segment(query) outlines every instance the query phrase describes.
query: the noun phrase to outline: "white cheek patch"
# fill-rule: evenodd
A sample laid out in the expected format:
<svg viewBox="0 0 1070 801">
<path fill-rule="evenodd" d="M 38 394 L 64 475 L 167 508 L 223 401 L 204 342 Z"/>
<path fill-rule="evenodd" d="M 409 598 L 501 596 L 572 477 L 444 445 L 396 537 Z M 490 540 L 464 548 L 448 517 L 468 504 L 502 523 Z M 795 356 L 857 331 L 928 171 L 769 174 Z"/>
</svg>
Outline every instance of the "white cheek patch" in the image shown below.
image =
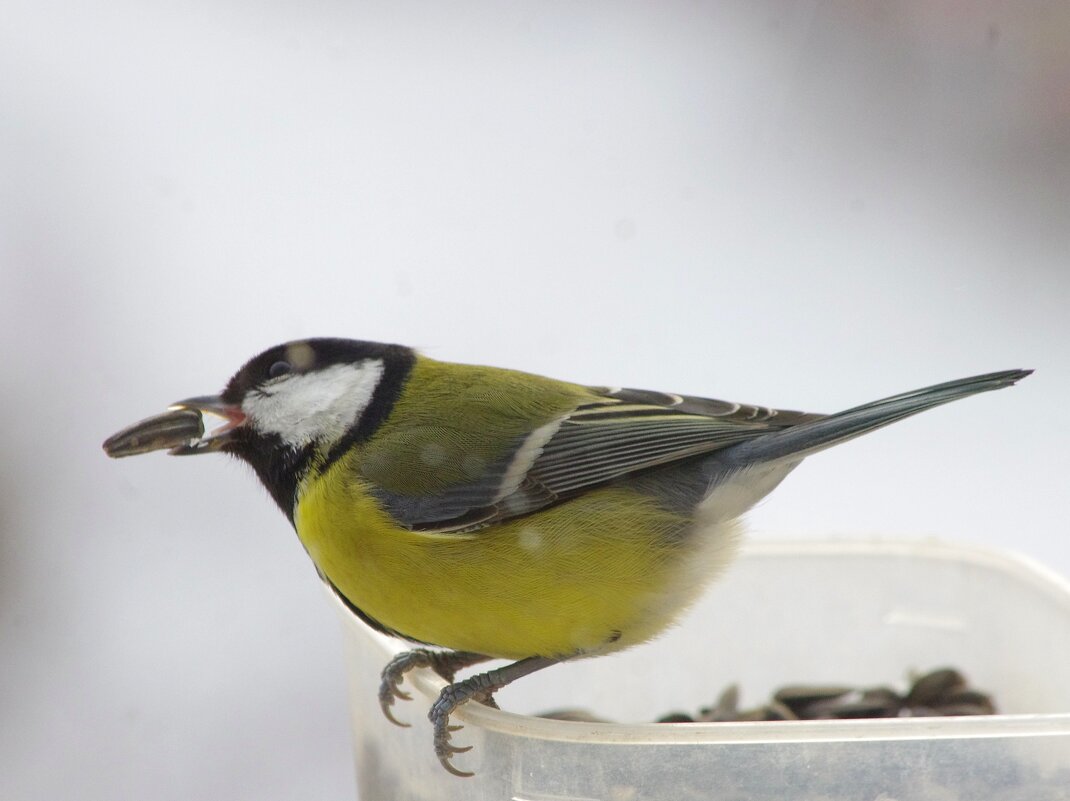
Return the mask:
<svg viewBox="0 0 1070 801">
<path fill-rule="evenodd" d="M 261 392 L 251 392 L 241 404 L 253 428 L 266 434 L 276 434 L 290 446 L 299 447 L 315 442 L 330 443 L 340 439 L 367 408 L 383 374 L 383 361 L 376 359 L 352 364 L 337 364 L 305 374 L 296 373 L 285 376 L 264 386 Z"/>
</svg>

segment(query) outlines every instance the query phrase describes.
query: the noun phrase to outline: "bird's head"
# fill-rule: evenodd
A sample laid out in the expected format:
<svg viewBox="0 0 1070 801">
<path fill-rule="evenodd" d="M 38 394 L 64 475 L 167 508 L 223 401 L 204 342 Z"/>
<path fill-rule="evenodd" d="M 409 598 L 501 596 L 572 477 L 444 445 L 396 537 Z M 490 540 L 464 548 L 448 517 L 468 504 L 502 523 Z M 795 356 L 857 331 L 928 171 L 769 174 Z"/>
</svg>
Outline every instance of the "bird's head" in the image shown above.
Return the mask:
<svg viewBox="0 0 1070 801">
<path fill-rule="evenodd" d="M 285 513 L 291 514 L 296 483 L 313 456 L 328 463 L 350 447 L 371 435 L 389 412 L 412 365 L 414 354 L 408 347 L 361 341 L 325 338 L 301 340 L 275 346 L 252 358 L 236 372 L 219 395 L 195 396 L 172 404 L 168 413 L 139 422 L 108 439 L 104 446 L 109 455 L 118 457 L 167 448 L 173 455 L 191 455 L 221 451 L 238 457 L 251 464 Z M 202 416 L 210 415 L 222 420 L 223 424 L 205 433 Z"/>
</svg>

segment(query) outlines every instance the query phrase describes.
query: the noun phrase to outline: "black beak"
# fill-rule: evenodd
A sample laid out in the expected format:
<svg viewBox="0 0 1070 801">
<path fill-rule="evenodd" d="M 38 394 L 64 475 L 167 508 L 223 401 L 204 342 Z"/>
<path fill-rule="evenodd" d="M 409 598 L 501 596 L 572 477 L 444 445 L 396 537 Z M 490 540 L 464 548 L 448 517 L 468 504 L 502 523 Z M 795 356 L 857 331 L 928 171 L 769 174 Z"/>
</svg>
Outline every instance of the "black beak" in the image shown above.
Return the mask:
<svg viewBox="0 0 1070 801">
<path fill-rule="evenodd" d="M 229 440 L 232 431 L 245 422 L 245 415 L 239 407 L 225 404 L 219 396 L 202 396 L 181 401 L 171 405 L 168 412 L 141 421 L 122 430 L 106 440 L 103 447 L 109 456 L 117 458 L 166 449 L 173 455 L 186 455 L 217 451 Z M 219 417 L 226 421 L 224 425 L 212 431 L 206 437 L 203 418 L 205 413 Z"/>
</svg>

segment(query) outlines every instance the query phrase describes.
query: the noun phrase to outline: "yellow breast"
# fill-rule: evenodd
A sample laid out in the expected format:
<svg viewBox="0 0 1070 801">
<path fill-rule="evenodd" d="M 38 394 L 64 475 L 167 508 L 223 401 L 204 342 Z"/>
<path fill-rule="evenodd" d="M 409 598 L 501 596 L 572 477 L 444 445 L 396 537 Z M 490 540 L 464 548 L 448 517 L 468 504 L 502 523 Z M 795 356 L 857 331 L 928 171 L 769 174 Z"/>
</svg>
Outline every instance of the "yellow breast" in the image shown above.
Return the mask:
<svg viewBox="0 0 1070 801">
<path fill-rule="evenodd" d="M 324 474 L 310 478 L 302 487 L 294 519 L 299 537 L 319 568 L 351 603 L 388 628 L 413 639 L 454 649 L 513 659 L 534 655 L 562 656 L 620 648 L 647 640 L 666 626 L 679 611 L 672 585 L 687 554 L 680 542 L 689 522 L 627 488 L 602 488 L 538 513 L 466 534 L 428 534 L 401 529 L 385 514 L 343 457 Z"/>
</svg>

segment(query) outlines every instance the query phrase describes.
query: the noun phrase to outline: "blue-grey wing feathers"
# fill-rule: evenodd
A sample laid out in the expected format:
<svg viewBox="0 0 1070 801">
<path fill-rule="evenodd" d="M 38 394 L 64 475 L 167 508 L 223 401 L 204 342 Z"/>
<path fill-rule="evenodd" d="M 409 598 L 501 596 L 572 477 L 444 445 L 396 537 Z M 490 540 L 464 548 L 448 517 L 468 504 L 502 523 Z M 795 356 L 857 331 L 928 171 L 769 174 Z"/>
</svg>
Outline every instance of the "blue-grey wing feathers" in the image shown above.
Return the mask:
<svg viewBox="0 0 1070 801">
<path fill-rule="evenodd" d="M 797 461 L 807 456 L 934 407 L 979 393 L 1003 388 L 1012 385 L 1030 374 L 1032 370 L 1010 370 L 961 379 L 901 394 L 866 404 L 780 431 L 756 437 L 725 452 L 723 456 L 729 463 L 744 464 L 789 459 Z"/>
<path fill-rule="evenodd" d="M 595 389 L 602 398 L 583 404 L 553 424 L 521 438 L 503 460 L 488 466 L 482 475 L 433 495 L 413 497 L 378 491 L 379 500 L 397 521 L 408 528 L 446 533 L 470 531 L 543 508 L 588 489 L 631 476 L 642 477 L 642 483 L 649 484 L 651 470 L 705 455 L 712 461 L 704 472 L 728 474 L 740 467 L 782 460 L 796 463 L 809 455 L 917 413 L 974 394 L 1010 386 L 1032 371 L 1013 370 L 962 379 L 898 395 L 826 416 L 633 389 Z"/>
</svg>

